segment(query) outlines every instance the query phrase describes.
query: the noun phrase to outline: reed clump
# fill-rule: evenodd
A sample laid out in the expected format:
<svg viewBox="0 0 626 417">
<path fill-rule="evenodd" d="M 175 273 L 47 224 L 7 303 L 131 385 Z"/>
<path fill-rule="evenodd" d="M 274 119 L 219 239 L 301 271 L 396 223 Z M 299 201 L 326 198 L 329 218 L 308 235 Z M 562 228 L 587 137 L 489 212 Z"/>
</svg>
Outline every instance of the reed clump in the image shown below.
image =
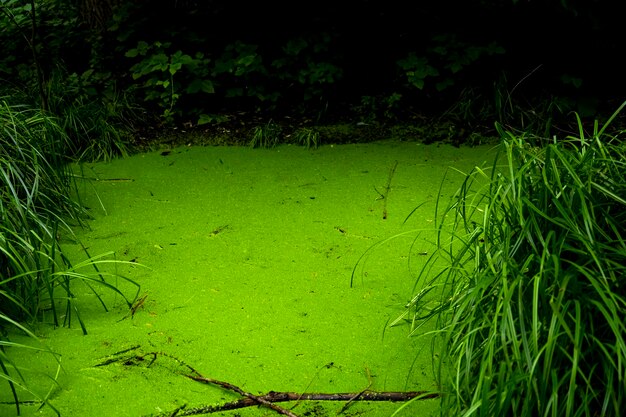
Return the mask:
<svg viewBox="0 0 626 417">
<path fill-rule="evenodd" d="M 398 321 L 409 321 L 415 334 L 425 322 L 436 321 L 438 341 L 436 369 L 442 395 L 441 415 L 461 416 L 619 416 L 626 405 L 626 236 L 626 147 L 623 131 L 609 134 L 608 127 L 625 104 L 601 128 L 597 122 L 591 134 L 586 133 L 579 118 L 579 133 L 538 146 L 533 138 L 516 135 L 499 128 L 503 141 L 499 156 L 492 166 L 475 169 L 467 175 L 450 204 L 438 203 L 437 252 L 426 263 L 416 280 L 415 295 Z"/>
</svg>

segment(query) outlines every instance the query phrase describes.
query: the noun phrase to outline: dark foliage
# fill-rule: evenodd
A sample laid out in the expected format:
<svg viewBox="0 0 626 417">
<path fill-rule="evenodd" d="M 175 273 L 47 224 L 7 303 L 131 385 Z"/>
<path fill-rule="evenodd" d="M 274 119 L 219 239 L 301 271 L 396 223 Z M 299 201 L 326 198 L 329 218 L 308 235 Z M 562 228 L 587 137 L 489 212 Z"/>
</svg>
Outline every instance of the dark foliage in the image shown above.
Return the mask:
<svg viewBox="0 0 626 417">
<path fill-rule="evenodd" d="M 225 115 L 242 111 L 269 119 L 287 116 L 310 120 L 315 124 L 341 119 L 381 124 L 415 120 L 414 116 L 444 117 L 464 130 L 474 130 L 497 121 L 512 128 L 528 129 L 549 137 L 553 129 L 574 110 L 586 117 L 599 116 L 614 109 L 626 91 L 617 63 L 623 44 L 616 6 L 597 2 L 492 0 L 428 2 L 372 1 L 339 2 L 323 1 L 299 3 L 158 0 L 135 2 L 112 0 L 36 1 L 36 20 L 28 7 L 15 0 L 2 5 L 0 43 L 4 53 L 0 63 L 0 76 L 11 85 L 36 91 L 35 59 L 43 71 L 44 87 L 60 70 L 73 88 L 79 80 L 81 89 L 71 88 L 69 102 L 111 102 L 113 96 L 135 102 L 167 125 L 213 124 Z"/>
</svg>

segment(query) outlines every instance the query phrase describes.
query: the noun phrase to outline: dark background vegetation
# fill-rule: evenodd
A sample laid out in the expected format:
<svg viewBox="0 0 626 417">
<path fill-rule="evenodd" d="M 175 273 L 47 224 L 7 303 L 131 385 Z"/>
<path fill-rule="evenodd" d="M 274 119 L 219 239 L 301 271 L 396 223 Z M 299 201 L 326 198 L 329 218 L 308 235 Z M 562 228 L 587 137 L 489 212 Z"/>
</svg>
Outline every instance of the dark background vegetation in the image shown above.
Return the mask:
<svg viewBox="0 0 626 417">
<path fill-rule="evenodd" d="M 18 91 L 52 112 L 63 113 L 72 109 L 98 115 L 94 124 L 111 123 L 134 137 L 147 126 L 156 127 L 233 125 L 234 121 L 260 123 L 271 119 L 316 125 L 341 121 L 364 124 L 419 123 L 432 127 L 432 121 L 451 123 L 462 141 L 469 131 L 491 132 L 495 122 L 548 137 L 572 119 L 572 110 L 589 119 L 610 114 L 626 96 L 619 59 L 624 45 L 618 2 L 553 0 L 377 1 L 258 2 L 170 0 L 146 1 L 101 0 L 45 1 L 9 0 L 2 3 L 0 17 L 0 77 L 5 94 L 15 97 Z"/>
</svg>

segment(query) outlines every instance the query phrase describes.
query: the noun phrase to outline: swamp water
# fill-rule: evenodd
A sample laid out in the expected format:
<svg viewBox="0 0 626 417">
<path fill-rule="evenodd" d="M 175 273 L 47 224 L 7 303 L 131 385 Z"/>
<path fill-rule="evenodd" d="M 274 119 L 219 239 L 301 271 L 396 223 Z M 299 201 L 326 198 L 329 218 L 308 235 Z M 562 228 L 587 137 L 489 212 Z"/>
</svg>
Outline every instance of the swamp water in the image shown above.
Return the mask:
<svg viewBox="0 0 626 417">
<path fill-rule="evenodd" d="M 114 251 L 116 259 L 142 264 L 101 265 L 101 269 L 116 272 L 140 283 L 142 302 L 130 313 L 121 297 L 103 289 L 99 290 L 109 310 L 104 312 L 96 297 L 79 281 L 74 289 L 88 334 L 84 336 L 74 315 L 71 328 L 55 328 L 43 322 L 36 332 L 59 357 L 62 367 L 50 401 L 65 417 L 86 416 L 124 417 L 168 415 L 185 404 L 180 416 L 196 407 L 221 404 L 242 398 L 222 388 L 188 379 L 190 366 L 206 377 L 228 382 L 258 396 L 269 391 L 339 393 L 358 393 L 369 387 L 373 391 L 426 391 L 435 389 L 429 337 L 408 337 L 408 325 L 388 327 L 411 298 L 417 272 L 434 244 L 433 223 L 436 197 L 447 203 L 463 179 L 462 173 L 493 159 L 496 151 L 486 146 L 470 148 L 387 141 L 367 144 L 324 146 L 314 150 L 284 145 L 271 150 L 240 147 L 183 147 L 151 152 L 109 162 L 83 165 L 80 193 L 95 219 L 88 222 L 89 230 L 76 232 L 91 256 Z M 404 403 L 355 401 L 341 413 L 346 416 L 390 416 Z M 54 375 L 58 369 L 50 354 L 15 349 L 17 363 Z M 292 410 L 296 415 L 335 416 L 346 403 L 300 401 Z M 396 415 L 403 416 L 428 416 L 436 411 L 437 399 L 414 401 Z M 212 415 L 268 416 L 278 414 L 266 408 L 252 407 Z M 51 408 L 22 404 L 22 415 L 55 416 Z M 41 375 L 24 374 L 43 395 L 52 383 Z M 80 245 L 67 241 L 64 248 L 75 263 L 85 258 Z M 417 232 L 407 233 L 365 252 L 388 237 L 418 229 L 422 230 L 409 253 Z M 117 284 L 131 299 L 138 289 L 118 279 Z M 14 405 L 0 404 L 0 416 L 15 416 Z M 0 391 L 2 402 L 10 400 L 6 384 Z M 404 225 L 405 217 L 424 202 Z M 290 410 L 296 403 L 277 403 Z"/>
</svg>

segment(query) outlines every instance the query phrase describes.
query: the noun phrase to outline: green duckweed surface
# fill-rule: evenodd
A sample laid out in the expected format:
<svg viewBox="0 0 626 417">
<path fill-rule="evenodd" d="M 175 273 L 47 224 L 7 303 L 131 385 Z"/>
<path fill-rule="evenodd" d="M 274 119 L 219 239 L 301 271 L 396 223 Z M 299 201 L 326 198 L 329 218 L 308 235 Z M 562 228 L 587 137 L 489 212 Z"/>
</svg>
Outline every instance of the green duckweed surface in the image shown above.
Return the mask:
<svg viewBox="0 0 626 417">
<path fill-rule="evenodd" d="M 131 315 L 121 296 L 101 290 L 107 313 L 87 287 L 78 282 L 74 293 L 89 334 L 83 335 L 75 314 L 70 327 L 52 328 L 49 316 L 36 330 L 47 346 L 59 355 L 62 368 L 50 399 L 63 416 L 144 416 L 167 415 L 186 404 L 180 415 L 195 408 L 237 400 L 241 397 L 222 388 L 185 378 L 190 366 L 206 377 L 226 381 L 254 394 L 281 391 L 292 392 L 357 393 L 367 388 L 377 391 L 436 391 L 429 337 L 407 337 L 408 326 L 387 327 L 411 297 L 417 270 L 433 246 L 433 223 L 436 197 L 447 202 L 461 183 L 463 173 L 494 158 L 495 151 L 485 146 L 471 148 L 384 141 L 367 144 L 323 146 L 315 150 L 283 145 L 270 150 L 239 147 L 182 147 L 145 153 L 107 163 L 84 164 L 81 168 L 80 196 L 95 218 L 77 236 L 92 256 L 114 250 L 116 259 L 141 263 L 100 266 L 139 282 L 143 302 Z M 353 402 L 341 415 L 375 417 L 392 415 L 403 403 L 379 402 Z M 299 416 L 332 416 L 342 410 L 343 402 L 281 403 Z M 54 375 L 58 370 L 50 354 L 15 349 L 14 356 L 28 367 Z M 437 399 L 414 401 L 397 413 L 401 416 L 428 416 L 436 410 Z M 251 407 L 218 414 L 249 416 L 277 415 L 267 408 Z M 45 394 L 52 383 L 44 375 L 25 373 L 37 390 Z M 55 416 L 51 408 L 22 404 L 22 415 Z M 64 246 L 75 263 L 85 258 L 80 245 L 67 238 Z M 15 416 L 15 406 L 0 405 L 1 416 Z M 132 298 L 136 288 L 118 279 L 122 290 Z M 9 401 L 7 387 L 2 387 L 2 401 Z M 405 224 L 408 213 L 421 205 Z M 375 244 L 402 233 L 384 244 Z"/>
</svg>

